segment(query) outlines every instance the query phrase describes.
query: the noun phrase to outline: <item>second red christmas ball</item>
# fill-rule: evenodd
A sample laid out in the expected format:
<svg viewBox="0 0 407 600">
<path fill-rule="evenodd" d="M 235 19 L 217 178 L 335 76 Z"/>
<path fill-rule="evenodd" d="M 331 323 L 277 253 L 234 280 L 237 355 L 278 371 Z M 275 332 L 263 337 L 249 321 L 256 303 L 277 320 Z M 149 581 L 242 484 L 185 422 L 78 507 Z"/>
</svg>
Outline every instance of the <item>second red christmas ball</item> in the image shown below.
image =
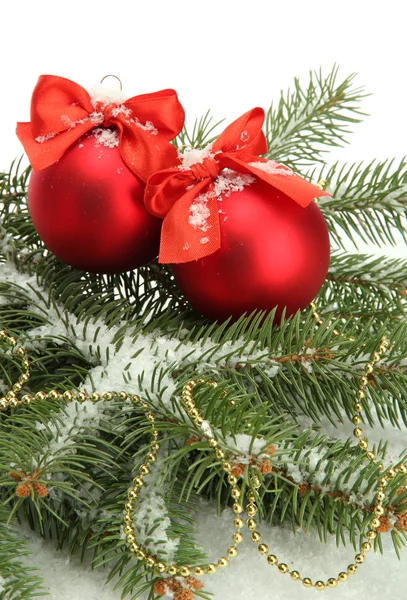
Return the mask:
<svg viewBox="0 0 407 600">
<path fill-rule="evenodd" d="M 90 132 L 72 145 L 59 161 L 44 169 L 31 172 L 28 193 L 28 205 L 35 228 L 46 246 L 62 261 L 79 269 L 101 273 L 115 273 L 127 271 L 149 262 L 157 256 L 158 252 L 161 221 L 147 212 L 143 204 L 144 184 L 128 168 L 121 158 L 116 130 L 99 128 Z"/>
<path fill-rule="evenodd" d="M 268 312 L 277 306 L 276 319 L 280 318 L 285 307 L 287 316 L 305 308 L 315 297 L 323 284 L 329 266 L 330 252 L 329 234 L 323 216 L 314 201 L 305 209 L 285 195 L 259 180 L 252 185 L 220 197 L 218 203 L 220 213 L 221 248 L 214 253 L 198 260 L 172 266 L 176 282 L 187 299 L 195 309 L 210 319 L 223 320 L 231 317 L 235 320 L 245 313 L 249 314 L 256 310 L 264 310 Z"/>
</svg>

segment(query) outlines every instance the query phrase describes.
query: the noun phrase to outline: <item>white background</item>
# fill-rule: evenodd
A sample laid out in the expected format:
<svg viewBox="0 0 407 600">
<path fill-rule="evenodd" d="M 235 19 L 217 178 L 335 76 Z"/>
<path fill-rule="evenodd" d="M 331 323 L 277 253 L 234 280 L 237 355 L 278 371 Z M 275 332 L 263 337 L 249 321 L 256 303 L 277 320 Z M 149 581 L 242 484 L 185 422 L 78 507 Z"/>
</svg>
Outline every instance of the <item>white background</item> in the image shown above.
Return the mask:
<svg viewBox="0 0 407 600">
<path fill-rule="evenodd" d="M 406 32 L 405 2 L 394 0 L 378 1 L 340 1 L 206 0 L 199 2 L 192 0 L 112 0 L 108 2 L 91 0 L 5 0 L 1 5 L 0 62 L 0 170 L 8 169 L 12 159 L 23 152 L 14 132 L 16 122 L 29 120 L 30 97 L 38 76 L 45 73 L 60 75 L 71 79 L 89 88 L 108 73 L 116 73 L 121 79 L 128 96 L 171 87 L 176 89 L 187 113 L 187 123 L 192 121 L 210 108 L 217 119 L 225 117 L 229 122 L 256 104 L 268 108 L 270 102 L 298 76 L 306 83 L 309 70 L 321 67 L 327 74 L 335 62 L 340 65 L 343 77 L 355 71 L 359 73 L 357 81 L 373 94 L 364 104 L 365 111 L 371 114 L 364 124 L 357 126 L 350 145 L 331 156 L 345 161 L 381 159 L 394 156 L 401 158 L 406 152 L 407 123 Z M 400 565 L 390 551 L 387 561 L 377 557 L 355 588 L 351 585 L 329 593 L 338 598 L 353 598 L 367 592 L 371 599 L 391 597 L 395 600 L 405 599 L 405 577 L 401 574 Z M 62 585 L 63 568 L 49 562 L 48 576 L 59 582 L 58 598 L 102 598 L 103 592 L 87 573 L 78 584 L 84 595 L 70 594 L 70 584 Z M 241 588 L 244 598 L 265 597 L 265 582 L 258 597 L 253 583 L 253 597 L 244 586 L 250 581 L 243 576 L 238 583 L 236 570 L 215 598 L 240 598 L 237 590 Z M 276 572 L 270 575 L 270 597 L 280 600 L 303 590 L 287 584 L 287 592 L 283 591 Z M 393 578 L 394 586 L 390 593 L 385 583 Z M 105 597 L 118 598 L 119 594 L 107 591 Z M 94 586 L 92 594 L 84 581 Z M 405 248 L 399 247 L 398 252 L 405 256 Z"/>
<path fill-rule="evenodd" d="M 343 160 L 371 159 L 405 155 L 407 128 L 406 35 L 405 2 L 399 0 L 371 1 L 269 0 L 108 0 L 6 0 L 1 3 L 0 69 L 0 171 L 8 168 L 11 160 L 23 150 L 14 134 L 15 122 L 28 120 L 31 94 L 39 74 L 57 74 L 71 79 L 89 88 L 108 72 L 120 76 L 128 96 L 170 87 L 177 89 L 190 123 L 210 107 L 216 117 L 231 121 L 256 104 L 267 108 L 272 100 L 299 75 L 306 82 L 308 70 L 322 67 L 327 73 L 334 63 L 339 63 L 343 77 L 355 71 L 359 73 L 358 82 L 374 95 L 365 101 L 364 109 L 373 116 L 357 128 L 350 147 L 341 153 Z"/>
</svg>

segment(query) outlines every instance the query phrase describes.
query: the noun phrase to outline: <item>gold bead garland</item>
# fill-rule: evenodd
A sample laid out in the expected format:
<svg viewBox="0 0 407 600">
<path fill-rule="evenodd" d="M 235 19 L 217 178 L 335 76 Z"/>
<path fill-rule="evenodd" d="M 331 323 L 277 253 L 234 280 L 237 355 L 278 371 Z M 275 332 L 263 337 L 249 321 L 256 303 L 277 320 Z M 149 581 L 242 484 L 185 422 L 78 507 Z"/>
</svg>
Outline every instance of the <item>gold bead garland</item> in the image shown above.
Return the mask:
<svg viewBox="0 0 407 600">
<path fill-rule="evenodd" d="M 261 486 L 260 480 L 252 467 L 250 474 L 250 488 L 246 494 L 247 504 L 243 506 L 244 499 L 236 477 L 231 473 L 232 467 L 226 451 L 220 447 L 218 440 L 214 437 L 195 404 L 193 393 L 195 386 L 201 382 L 211 387 L 217 387 L 216 382 L 206 382 L 202 379 L 188 381 L 182 389 L 181 402 L 186 413 L 194 424 L 201 428 L 209 447 L 227 475 L 227 480 L 234 502 L 232 506 L 235 532 L 232 537 L 233 543 L 227 548 L 226 555 L 219 558 L 217 562 L 193 567 L 168 564 L 138 544 L 133 522 L 140 490 L 145 484 L 144 479 L 150 472 L 150 465 L 156 461 L 160 443 L 155 418 L 147 402 L 141 400 L 138 395 L 132 395 L 125 392 L 108 392 L 104 394 L 66 391 L 62 393 L 54 389 L 47 393 L 40 391 L 34 395 L 26 394 L 19 398 L 18 394 L 30 378 L 30 362 L 26 357 L 25 349 L 17 344 L 16 338 L 10 336 L 4 331 L 0 331 L 0 340 L 11 347 L 13 355 L 21 360 L 22 374 L 6 395 L 0 399 L 0 411 L 47 400 L 71 402 L 76 401 L 82 403 L 88 400 L 92 402 L 110 401 L 116 398 L 123 401 L 129 399 L 133 405 L 138 405 L 145 414 L 151 425 L 151 441 L 143 462 L 140 466 L 138 475 L 134 477 L 124 507 L 123 528 L 129 550 L 149 568 L 154 569 L 157 573 L 186 578 L 192 575 L 199 576 L 215 573 L 218 568 L 225 568 L 238 552 L 237 546 L 244 539 L 241 531 L 245 524 L 251 533 L 250 537 L 253 543 L 257 544 L 258 552 L 266 557 L 267 563 L 277 568 L 281 574 L 290 574 L 292 581 L 299 581 L 307 588 L 314 588 L 319 591 L 336 587 L 339 582 L 346 582 L 351 574 L 355 574 L 359 565 L 364 562 L 366 553 L 372 549 L 371 543 L 375 538 L 384 510 L 383 502 L 386 498 L 386 489 L 389 483 L 398 473 L 407 474 L 407 466 L 402 464 L 384 471 L 383 463 L 379 465 L 381 472 L 376 491 L 376 504 L 373 510 L 374 515 L 370 522 L 370 527 L 360 545 L 360 552 L 356 554 L 352 563 L 336 577 L 330 577 L 326 582 L 318 581 L 314 584 L 309 577 L 303 577 L 298 570 L 292 570 L 274 554 L 270 553 L 269 548 L 262 540 L 255 517 L 258 511 L 256 500 L 256 492 Z M 380 361 L 389 348 L 390 341 L 383 337 L 380 343 L 365 366 L 364 373 L 360 378 L 354 406 L 354 414 L 350 420 L 355 426 L 353 433 L 366 459 L 374 464 L 378 464 L 375 453 L 368 448 L 368 442 L 361 427 L 362 420 L 360 414 L 364 410 L 361 401 L 366 397 L 365 390 L 369 383 L 368 376 L 374 372 L 374 365 Z M 323 322 L 312 305 L 314 319 L 319 325 Z M 241 515 L 244 511 L 247 517 L 246 524 Z M 339 331 L 333 330 L 334 335 L 339 335 Z"/>
</svg>

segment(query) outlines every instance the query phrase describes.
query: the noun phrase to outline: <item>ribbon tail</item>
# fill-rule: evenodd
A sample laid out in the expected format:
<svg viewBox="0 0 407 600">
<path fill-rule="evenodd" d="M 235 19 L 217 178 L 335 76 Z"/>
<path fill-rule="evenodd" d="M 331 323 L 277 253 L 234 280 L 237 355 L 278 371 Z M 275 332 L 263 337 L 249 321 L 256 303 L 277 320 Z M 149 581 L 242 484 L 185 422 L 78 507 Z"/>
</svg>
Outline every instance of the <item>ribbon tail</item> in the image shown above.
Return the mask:
<svg viewBox="0 0 407 600">
<path fill-rule="evenodd" d="M 229 155 L 227 159 L 227 166 L 241 172 L 254 175 L 289 197 L 302 207 L 306 208 L 316 197 L 327 196 L 331 195 L 282 165 L 278 166 L 282 168 L 273 168 L 271 172 L 255 167 L 252 163 L 248 163 L 235 157 Z M 253 162 L 261 163 L 258 157 L 253 157 Z M 266 161 L 262 164 L 265 164 L 272 161 Z"/>
<path fill-rule="evenodd" d="M 209 182 L 207 179 L 200 182 L 176 201 L 164 219 L 161 232 L 161 242 L 159 258 L 159 263 L 169 264 L 178 264 L 200 259 L 217 251 L 220 247 L 220 231 L 217 199 L 210 195 L 201 194 L 208 186 Z"/>
</svg>

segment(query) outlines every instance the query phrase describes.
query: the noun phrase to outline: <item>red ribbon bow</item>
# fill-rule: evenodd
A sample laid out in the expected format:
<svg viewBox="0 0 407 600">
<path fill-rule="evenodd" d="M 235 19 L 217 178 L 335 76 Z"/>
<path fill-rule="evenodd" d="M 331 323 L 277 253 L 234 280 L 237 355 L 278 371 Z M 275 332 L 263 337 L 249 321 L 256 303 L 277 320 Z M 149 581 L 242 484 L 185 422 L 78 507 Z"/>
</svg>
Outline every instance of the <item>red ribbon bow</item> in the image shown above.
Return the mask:
<svg viewBox="0 0 407 600">
<path fill-rule="evenodd" d="M 120 138 L 119 145 L 120 154 L 131 171 L 145 182 L 152 173 L 175 164 L 177 160 L 177 151 L 170 141 L 181 131 L 184 121 L 184 111 L 175 91 L 170 89 L 133 97 L 119 104 L 98 102 L 93 102 L 87 91 L 75 82 L 58 76 L 42 75 L 39 79 L 33 92 L 31 104 L 31 123 L 17 123 L 17 135 L 22 143 L 34 170 L 46 168 L 61 158 L 68 148 L 82 136 L 93 128 L 114 126 L 118 129 Z"/>
<path fill-rule="evenodd" d="M 220 223 L 217 200 L 216 179 L 224 168 L 231 169 L 243 174 L 254 175 L 288 196 L 303 207 L 308 206 L 316 196 L 330 195 L 305 180 L 283 165 L 258 157 L 267 152 L 267 144 L 262 128 L 265 114 L 262 108 L 254 108 L 243 115 L 226 128 L 212 146 L 204 152 L 202 160 L 187 167 L 183 164 L 155 173 L 149 178 L 145 192 L 145 203 L 148 210 L 154 215 L 163 218 L 159 263 L 184 263 L 210 255 L 220 248 Z M 192 218 L 199 195 L 202 201 L 198 209 L 205 218 L 197 221 Z M 203 244 L 203 232 L 205 232 L 205 243 Z"/>
</svg>

